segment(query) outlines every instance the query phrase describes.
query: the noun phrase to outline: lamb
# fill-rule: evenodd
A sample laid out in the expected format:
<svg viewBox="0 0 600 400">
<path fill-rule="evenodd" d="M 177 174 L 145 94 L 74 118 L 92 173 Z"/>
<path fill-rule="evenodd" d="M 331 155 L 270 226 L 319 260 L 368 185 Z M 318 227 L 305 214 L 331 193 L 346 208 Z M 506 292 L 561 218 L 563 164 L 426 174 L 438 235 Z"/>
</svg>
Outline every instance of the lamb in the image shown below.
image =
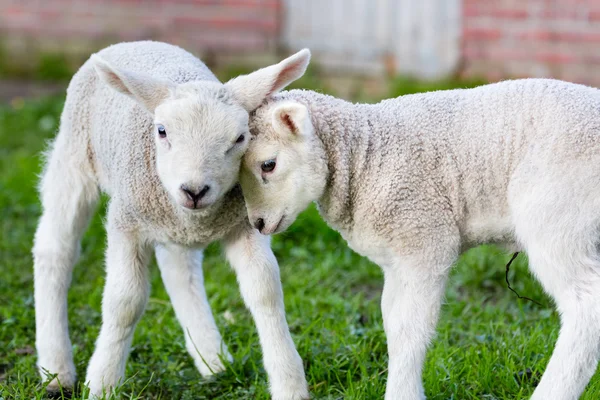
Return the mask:
<svg viewBox="0 0 600 400">
<path fill-rule="evenodd" d="M 389 357 L 388 379 L 385 399 L 425 399 L 421 376 L 427 346 L 433 336 L 449 270 L 461 252 L 480 243 L 497 243 L 515 251 L 527 251 L 532 272 L 555 301 L 562 321 L 559 339 L 544 374 L 531 399 L 565 400 L 579 398 L 596 369 L 600 354 L 600 90 L 556 80 L 526 79 L 497 83 L 466 90 L 454 90 L 404 96 L 373 105 L 355 104 L 313 92 L 295 90 L 278 94 L 257 109 L 250 122 L 253 139 L 243 159 L 240 180 L 251 222 L 264 234 L 283 232 L 312 200 L 317 202 L 322 217 L 346 239 L 352 249 L 382 266 L 385 279 L 381 304 Z"/>
<path fill-rule="evenodd" d="M 92 56 L 75 75 L 70 83 L 57 137 L 48 153 L 40 189 L 43 210 L 33 247 L 38 364 L 42 379 L 52 375 L 48 390 L 73 387 L 76 377 L 67 320 L 67 292 L 79 250 L 79 241 L 102 191 L 110 195 L 107 217 L 106 283 L 102 305 L 102 327 L 88 368 L 86 381 L 93 396 L 108 392 L 121 382 L 135 326 L 143 313 L 149 294 L 148 262 L 154 249 L 163 280 L 185 335 L 187 348 L 201 374 L 206 377 L 225 368 L 222 359 L 231 359 L 214 320 L 203 285 L 202 249 L 215 240 L 223 241 L 226 256 L 237 274 L 242 295 L 256 322 L 273 399 L 305 399 L 308 393 L 302 362 L 296 350 L 287 325 L 277 262 L 270 248 L 270 242 L 249 225 L 241 191 L 237 182 L 241 158 L 249 143 L 248 114 L 266 98 L 302 75 L 309 61 L 310 53 L 306 49 L 277 64 L 222 84 L 199 59 L 178 47 L 158 42 L 144 41 L 113 45 Z"/>
</svg>

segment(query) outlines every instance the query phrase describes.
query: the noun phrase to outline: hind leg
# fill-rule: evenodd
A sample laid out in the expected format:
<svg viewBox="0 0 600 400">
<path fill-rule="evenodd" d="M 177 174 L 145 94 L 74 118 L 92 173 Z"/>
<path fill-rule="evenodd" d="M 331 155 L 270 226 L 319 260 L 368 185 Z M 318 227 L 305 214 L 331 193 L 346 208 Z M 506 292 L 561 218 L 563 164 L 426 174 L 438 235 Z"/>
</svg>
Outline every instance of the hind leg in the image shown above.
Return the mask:
<svg viewBox="0 0 600 400">
<path fill-rule="evenodd" d="M 34 292 L 36 316 L 36 343 L 39 371 L 44 380 L 50 375 L 57 374 L 47 387 L 51 391 L 58 390 L 59 386 L 70 387 L 74 385 L 76 378 L 68 329 L 67 302 L 67 292 L 71 282 L 72 270 L 78 256 L 81 236 L 97 203 L 99 192 L 93 176 L 87 171 L 85 165 L 79 164 L 68 155 L 63 155 L 61 151 L 55 150 L 50 159 L 41 184 L 41 196 L 43 211 L 35 236 L 33 251 L 34 261 Z"/>
<path fill-rule="evenodd" d="M 175 312 L 184 332 L 187 350 L 194 360 L 196 366 L 203 376 L 209 376 L 225 369 L 221 358 L 232 360 L 218 330 L 205 292 L 202 265 L 202 250 L 191 249 L 171 244 L 156 246 L 156 257 L 166 289 L 171 299 Z"/>
<path fill-rule="evenodd" d="M 531 399 L 538 400 L 546 399 L 567 400 L 579 398 L 596 369 L 600 355 L 600 287 L 600 260 L 573 254 L 574 249 L 565 248 L 560 252 L 556 247 L 553 253 L 549 248 L 531 246 L 529 253 L 531 268 L 549 294 L 554 298 L 561 317 L 561 327 L 554 351 L 540 382 Z"/>
<path fill-rule="evenodd" d="M 510 196 L 516 237 L 529 256 L 529 267 L 548 294 L 553 297 L 561 318 L 561 329 L 552 355 L 540 382 L 533 395 L 533 399 L 572 400 L 580 396 L 596 369 L 600 355 L 600 256 L 597 245 L 600 235 L 600 220 L 596 211 L 600 208 L 600 191 L 595 184 L 600 177 L 586 165 L 572 165 L 567 172 L 564 167 L 557 169 L 551 165 L 534 165 L 524 169 L 517 175 L 522 178 L 511 185 Z"/>
</svg>

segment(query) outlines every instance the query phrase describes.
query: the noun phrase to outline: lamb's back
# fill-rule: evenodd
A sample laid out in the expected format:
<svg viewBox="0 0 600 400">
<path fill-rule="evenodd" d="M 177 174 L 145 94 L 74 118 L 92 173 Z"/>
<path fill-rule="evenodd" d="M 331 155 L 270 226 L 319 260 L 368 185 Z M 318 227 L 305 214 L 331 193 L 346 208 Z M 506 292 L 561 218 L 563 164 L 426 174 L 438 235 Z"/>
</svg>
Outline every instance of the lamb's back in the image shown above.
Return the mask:
<svg viewBox="0 0 600 400">
<path fill-rule="evenodd" d="M 177 46 L 160 42 L 146 41 L 120 43 L 110 46 L 96 53 L 115 67 L 146 74 L 157 78 L 170 80 L 176 83 L 182 83 L 200 80 L 208 80 L 217 81 L 217 79 L 201 60 L 185 50 Z"/>
<path fill-rule="evenodd" d="M 369 219 L 379 232 L 408 232 L 403 241 L 421 241 L 434 230 L 457 225 L 467 239 L 502 241 L 506 226 L 501 226 L 509 219 L 508 189 L 512 179 L 523 164 L 533 162 L 551 164 L 556 162 L 600 157 L 600 91 L 590 87 L 546 79 L 528 79 L 503 82 L 471 89 L 446 91 L 405 96 L 364 107 L 364 113 L 369 116 L 371 136 L 368 146 L 363 146 L 371 153 L 353 174 L 362 178 L 356 191 L 356 206 L 359 217 Z M 479 221 L 493 221 L 497 226 L 479 228 Z M 423 223 L 432 225 L 427 233 L 419 234 Z"/>
</svg>

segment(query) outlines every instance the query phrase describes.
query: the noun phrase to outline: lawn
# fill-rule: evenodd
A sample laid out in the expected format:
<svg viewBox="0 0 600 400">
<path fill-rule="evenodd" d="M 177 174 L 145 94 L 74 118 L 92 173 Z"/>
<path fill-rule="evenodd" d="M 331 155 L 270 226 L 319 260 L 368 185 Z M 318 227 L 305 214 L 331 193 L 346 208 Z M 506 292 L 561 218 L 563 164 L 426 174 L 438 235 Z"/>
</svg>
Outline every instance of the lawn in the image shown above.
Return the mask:
<svg viewBox="0 0 600 400">
<path fill-rule="evenodd" d="M 542 306 L 518 299 L 505 285 L 505 265 L 511 256 L 494 247 L 481 247 L 464 254 L 453 271 L 447 290 L 436 337 L 428 353 L 424 374 L 426 393 L 429 399 L 524 399 L 530 396 L 548 361 L 559 330 L 559 319 L 550 301 L 527 271 L 525 255 L 519 255 L 510 271 L 512 285 L 520 294 L 537 300 Z M 303 359 L 313 399 L 377 399 L 383 397 L 386 379 L 386 344 L 379 307 L 382 275 L 378 267 L 349 250 L 344 241 L 321 221 L 315 209 L 311 208 L 302 215 L 289 231 L 274 238 L 273 247 L 280 263 L 288 321 L 299 352 Z M 0 399 L 20 399 L 43 398 L 44 392 L 35 367 L 34 342 L 34 318 L 31 245 L 40 209 L 35 188 L 40 166 L 40 152 L 56 130 L 63 97 L 34 101 L 16 101 L 0 108 Z M 145 315 L 137 328 L 121 394 L 126 399 L 267 399 L 268 390 L 257 334 L 251 318 L 240 297 L 234 275 L 224 260 L 218 245 L 214 243 L 206 250 L 205 269 L 207 291 L 220 329 L 235 359 L 225 372 L 208 381 L 202 379 L 186 351 L 182 331 L 177 322 L 156 266 L 152 265 L 152 293 Z M 83 240 L 81 259 L 75 269 L 69 300 L 70 329 L 78 375 L 83 378 L 101 322 L 100 307 L 104 280 L 103 257 L 105 238 L 102 222 L 105 200 Z M 600 398 L 600 376 L 597 372 L 582 398 L 589 400 Z M 394 93 L 437 88 L 399 81 Z"/>
</svg>

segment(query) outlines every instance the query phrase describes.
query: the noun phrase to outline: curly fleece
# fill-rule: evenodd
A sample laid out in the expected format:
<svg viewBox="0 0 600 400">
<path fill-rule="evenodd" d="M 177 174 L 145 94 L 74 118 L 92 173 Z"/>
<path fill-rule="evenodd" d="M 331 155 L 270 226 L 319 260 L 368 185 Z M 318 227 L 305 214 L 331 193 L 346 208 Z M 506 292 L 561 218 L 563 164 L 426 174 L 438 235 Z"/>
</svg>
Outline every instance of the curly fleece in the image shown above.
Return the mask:
<svg viewBox="0 0 600 400">
<path fill-rule="evenodd" d="M 208 244 L 247 224 L 241 189 L 237 186 L 220 200 L 205 210 L 193 213 L 187 212 L 172 201 L 160 181 L 156 171 L 156 148 L 153 137 L 153 117 L 136 102 L 102 83 L 93 67 L 93 61 L 87 61 L 73 78 L 67 92 L 68 98 L 63 115 L 63 123 L 68 122 L 74 128 L 64 130 L 70 137 L 61 139 L 80 143 L 82 145 L 70 144 L 75 149 L 88 147 L 88 159 L 102 189 L 114 200 L 121 202 L 119 209 L 122 215 L 117 219 L 121 229 L 132 230 L 141 230 L 152 236 L 160 235 L 159 242 L 170 241 L 184 245 Z M 172 81 L 179 84 L 194 81 L 219 81 L 200 60 L 184 50 L 164 43 L 148 41 L 144 42 L 122 43 L 104 49 L 97 54 L 118 68 Z M 79 127 L 93 127 L 89 130 L 80 130 Z"/>
</svg>

